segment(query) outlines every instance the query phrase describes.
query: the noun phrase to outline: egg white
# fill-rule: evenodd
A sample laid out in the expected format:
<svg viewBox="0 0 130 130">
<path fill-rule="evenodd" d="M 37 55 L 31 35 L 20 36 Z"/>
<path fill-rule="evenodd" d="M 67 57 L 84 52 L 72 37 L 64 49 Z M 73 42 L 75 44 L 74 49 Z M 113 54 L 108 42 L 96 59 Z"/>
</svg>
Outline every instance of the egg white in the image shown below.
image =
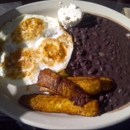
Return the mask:
<svg viewBox="0 0 130 130">
<path fill-rule="evenodd" d="M 66 32 L 62 29 L 57 19 L 50 17 L 41 15 L 29 14 L 25 14 L 15 18 L 2 26 L 0 30 L 0 42 L 2 42 L 0 50 L 0 76 L 2 76 L 5 80 L 7 82 L 14 85 L 18 86 L 31 85 L 36 83 L 37 81 L 38 75 L 40 71 L 41 70 L 45 68 L 49 68 L 53 70 L 54 71 L 58 72 L 66 68 L 67 65 L 71 57 L 73 50 L 73 42 L 71 36 Z M 34 37 L 30 40 L 26 40 L 22 41 L 19 43 L 15 42 L 12 38 L 12 33 L 17 27 L 21 23 L 26 20 L 33 18 L 39 19 L 44 22 L 44 27 L 41 32 L 41 33 Z M 63 60 L 59 61 L 57 59 L 55 60 L 53 65 L 49 65 L 49 57 L 48 63 L 46 62 L 47 63 L 43 62 L 47 59 L 44 49 L 44 47 L 42 51 L 39 51 L 42 49 L 40 48 L 44 43 L 45 45 L 44 41 L 48 40 L 48 38 L 52 38 L 52 43 L 53 45 L 53 40 L 56 41 L 55 46 L 60 49 L 58 43 L 63 43 L 65 47 L 66 45 L 65 51 L 65 55 Z M 20 56 L 19 57 L 18 61 L 15 61 L 13 58 L 9 60 L 13 62 L 13 61 L 14 60 L 14 63 L 18 64 L 23 58 L 27 59 L 27 61 L 32 60 L 34 60 L 36 68 L 32 71 L 30 68 L 34 65 L 29 64 L 30 66 L 29 65 L 26 69 L 24 68 L 20 68 L 20 72 L 16 67 L 10 67 L 12 68 L 5 67 L 5 65 L 8 60 L 6 60 L 8 56 L 9 58 L 14 52 L 14 58 L 17 53 L 15 55 L 15 51 L 16 51 L 21 48 L 21 54 L 22 54 L 24 50 L 28 49 L 27 54 L 29 50 L 33 49 L 35 51 L 31 54 L 30 58 L 25 52 L 25 54 Z M 13 72 L 18 72 L 22 74 L 22 73 L 26 72 L 30 73 L 30 75 L 26 75 L 21 78 L 22 77 L 16 76 L 15 78 L 8 75 L 8 72 L 11 72 L 13 76 Z M 56 53 L 58 58 L 58 51 L 61 51 L 57 49 Z M 24 61 L 26 66 L 29 63 Z"/>
</svg>

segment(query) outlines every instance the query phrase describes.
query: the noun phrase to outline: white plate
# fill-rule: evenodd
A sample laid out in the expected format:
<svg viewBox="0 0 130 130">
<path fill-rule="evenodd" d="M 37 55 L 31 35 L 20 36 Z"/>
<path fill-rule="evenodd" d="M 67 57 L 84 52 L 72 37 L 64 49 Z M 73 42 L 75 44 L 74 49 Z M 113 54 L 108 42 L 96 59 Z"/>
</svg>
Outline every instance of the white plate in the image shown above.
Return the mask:
<svg viewBox="0 0 130 130">
<path fill-rule="evenodd" d="M 27 90 L 26 92 L 26 87 L 18 87 L 7 84 L 1 77 L 0 80 L 0 110 L 2 111 L 9 116 L 15 119 L 23 122 L 30 125 L 41 128 L 52 129 L 96 129 L 101 128 L 115 124 L 116 124 L 129 118 L 130 116 L 130 105 L 126 105 L 128 106 L 102 115 L 101 116 L 93 117 L 73 116 L 64 114 L 48 113 L 30 111 L 18 104 L 18 98 L 22 95 L 26 93 L 29 93 L 38 92 L 37 87 L 35 86 L 31 87 L 28 92 Z M 55 17 L 57 17 L 57 11 L 60 7 L 71 4 L 69 0 L 63 2 L 63 4 L 59 4 L 62 0 L 58 1 L 44 1 L 30 4 L 19 7 L 5 14 L 0 17 L 0 26 L 7 21 L 18 15 L 25 13 L 41 14 L 50 16 Z M 103 6 L 87 2 L 76 1 L 70 1 L 76 5 L 80 6 L 83 11 L 86 12 L 94 14 L 99 15 L 112 19 L 120 24 L 121 24 L 129 29 L 130 29 L 130 20 L 126 17 L 119 13 Z"/>
</svg>

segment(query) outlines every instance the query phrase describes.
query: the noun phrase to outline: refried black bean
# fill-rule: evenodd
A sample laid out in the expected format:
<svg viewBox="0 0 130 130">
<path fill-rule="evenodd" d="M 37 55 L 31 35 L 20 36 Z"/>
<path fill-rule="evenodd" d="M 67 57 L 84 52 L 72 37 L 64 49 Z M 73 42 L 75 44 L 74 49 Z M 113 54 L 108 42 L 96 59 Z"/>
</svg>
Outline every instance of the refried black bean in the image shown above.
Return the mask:
<svg viewBox="0 0 130 130">
<path fill-rule="evenodd" d="M 104 112 L 110 111 L 120 107 L 130 101 L 130 50 L 130 38 L 126 35 L 130 32 L 129 31 L 120 25 L 112 21 L 105 18 L 85 13 L 84 16 L 83 20 L 78 25 L 67 30 L 67 31 L 72 35 L 74 43 L 74 49 L 71 60 L 70 61 L 66 69 L 66 72 L 71 76 L 87 76 L 94 75 L 108 77 L 114 80 L 116 87 L 113 91 L 109 92 L 101 93 L 95 96 L 98 98 L 101 110 Z"/>
</svg>

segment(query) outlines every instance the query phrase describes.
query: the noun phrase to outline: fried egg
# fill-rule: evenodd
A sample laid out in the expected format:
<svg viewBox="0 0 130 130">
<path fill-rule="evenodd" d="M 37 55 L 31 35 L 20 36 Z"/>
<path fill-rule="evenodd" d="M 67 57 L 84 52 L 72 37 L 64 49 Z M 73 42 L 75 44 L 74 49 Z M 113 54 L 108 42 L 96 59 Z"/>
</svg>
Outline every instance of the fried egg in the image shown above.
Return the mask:
<svg viewBox="0 0 130 130">
<path fill-rule="evenodd" d="M 49 68 L 53 70 L 54 71 L 58 72 L 66 68 L 67 65 L 71 57 L 71 55 L 73 51 L 73 43 L 72 38 L 60 25 L 57 19 L 51 17 L 40 15 L 25 14 L 15 18 L 2 26 L 0 30 L 0 45 L 1 43 L 0 50 L 0 76 L 2 76 L 5 80 L 7 82 L 14 85 L 19 86 L 29 85 L 36 84 L 37 80 L 40 70 L 41 70 L 45 68 Z"/>
</svg>

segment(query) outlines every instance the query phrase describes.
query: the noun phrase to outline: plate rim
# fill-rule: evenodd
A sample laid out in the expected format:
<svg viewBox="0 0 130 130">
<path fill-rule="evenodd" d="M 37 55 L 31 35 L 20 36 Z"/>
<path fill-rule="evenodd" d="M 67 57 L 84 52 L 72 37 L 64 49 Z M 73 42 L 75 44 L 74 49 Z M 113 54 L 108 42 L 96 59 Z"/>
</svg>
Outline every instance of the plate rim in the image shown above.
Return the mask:
<svg viewBox="0 0 130 130">
<path fill-rule="evenodd" d="M 0 102 L 5 106 L 1 107 L 0 105 L 0 110 L 11 117 L 17 120 L 21 121 L 26 124 L 31 125 L 35 127 L 44 128 L 50 129 L 53 128 L 57 129 L 62 128 L 70 128 L 70 125 L 69 127 L 67 126 L 62 127 L 54 126 L 50 126 L 50 124 L 46 125 L 46 124 L 43 125 L 39 124 L 37 125 L 35 121 L 35 123 L 30 121 L 27 121 L 25 118 L 27 115 L 24 117 L 23 115 L 21 118 L 16 117 L 14 113 L 15 113 L 15 111 L 11 109 L 12 113 L 10 113 L 7 111 L 6 110 L 6 106 L 9 102 L 9 101 L 11 100 L 7 98 L 5 94 L 4 96 L 1 92 L 0 94 Z M 27 8 L 25 7 L 31 6 L 35 4 L 36 4 L 40 5 L 39 4 L 47 2 L 47 3 L 54 2 L 62 2 L 60 1 L 66 2 L 62 0 L 56 0 L 54 1 L 40 1 L 32 3 L 31 3 L 24 5 L 18 7 L 6 13 L 1 16 L 0 17 L 0 18 L 5 16 L 9 14 L 10 13 L 11 13 L 15 10 L 22 10 L 22 8 Z M 112 122 L 110 122 L 107 124 L 102 124 L 95 127 L 92 126 L 91 128 L 90 125 L 88 129 L 102 128 L 112 125 L 119 123 L 129 118 L 130 118 L 130 114 L 127 116 L 126 116 L 119 120 L 119 119 Z M 110 9 L 107 7 L 105 7 L 101 5 L 90 2 L 82 1 L 79 2 L 85 2 L 87 5 L 87 3 L 89 4 L 91 3 L 93 5 L 99 6 L 103 8 L 105 8 L 116 14 L 119 14 L 117 15 L 123 17 L 128 21 L 129 21 L 130 24 L 130 20 L 127 17 L 122 15 L 122 14 L 119 13 L 114 10 Z M 23 110 L 23 108 L 20 108 L 19 104 L 17 107 L 17 104 L 12 103 L 14 102 L 10 102 L 12 104 L 16 107 L 14 108 L 19 108 Z M 77 2 L 77 0 L 72 1 L 72 0 L 69 2 L 73 3 L 75 2 L 73 1 Z M 7 102 L 5 102 L 1 99 L 7 100 Z M 129 109 L 130 111 L 130 106 Z M 129 108 L 124 108 L 127 109 Z M 125 109 L 121 110 L 122 111 Z M 68 2 L 70 1 L 66 1 Z M 87 129 L 86 127 L 85 129 Z"/>
</svg>

